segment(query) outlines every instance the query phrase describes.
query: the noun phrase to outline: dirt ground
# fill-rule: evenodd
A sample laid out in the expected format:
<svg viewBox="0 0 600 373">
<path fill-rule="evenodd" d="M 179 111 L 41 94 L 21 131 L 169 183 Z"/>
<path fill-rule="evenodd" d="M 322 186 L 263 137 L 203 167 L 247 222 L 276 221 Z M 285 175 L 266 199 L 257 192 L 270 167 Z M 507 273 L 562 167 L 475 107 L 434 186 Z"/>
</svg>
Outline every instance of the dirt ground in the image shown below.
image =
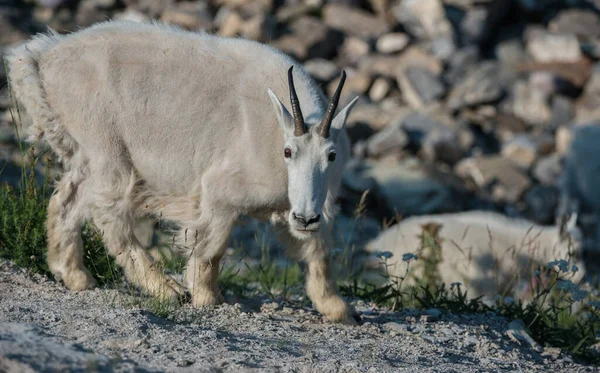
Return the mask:
<svg viewBox="0 0 600 373">
<path fill-rule="evenodd" d="M 556 372 L 593 372 L 596 368 L 575 363 L 555 349 L 547 348 L 539 352 L 524 343 L 520 345 L 508 336 L 509 321 L 494 315 L 457 315 L 441 313 L 437 310 L 391 312 L 368 305 L 361 301 L 353 302 L 362 315 L 364 323 L 359 326 L 333 325 L 312 309 L 255 299 L 238 300 L 229 298 L 229 304 L 203 310 L 181 309 L 168 319 L 159 317 L 149 311 L 131 306 L 127 294 L 115 289 L 100 289 L 77 293 L 68 291 L 60 284 L 39 275 L 32 275 L 5 262 L 0 262 L 0 372 L 61 372 L 65 371 L 136 372 L 437 372 L 485 372 L 500 371 L 523 372 L 551 371 Z"/>
</svg>

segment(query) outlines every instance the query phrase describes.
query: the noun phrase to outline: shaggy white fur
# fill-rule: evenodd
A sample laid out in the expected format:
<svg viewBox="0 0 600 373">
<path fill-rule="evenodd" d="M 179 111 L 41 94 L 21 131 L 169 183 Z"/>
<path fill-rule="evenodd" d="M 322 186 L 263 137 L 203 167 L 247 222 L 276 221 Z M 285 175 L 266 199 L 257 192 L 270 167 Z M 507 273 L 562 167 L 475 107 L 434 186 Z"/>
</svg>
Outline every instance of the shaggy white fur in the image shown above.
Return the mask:
<svg viewBox="0 0 600 373">
<path fill-rule="evenodd" d="M 216 282 L 219 265 L 233 224 L 242 214 L 292 223 L 292 213 L 322 215 L 318 229 L 300 230 L 291 227 L 281 230 L 293 253 L 308 264 L 307 291 L 317 309 L 331 320 L 353 323 L 352 310 L 339 295 L 329 270 L 328 255 L 335 199 L 339 188 L 342 169 L 349 156 L 349 141 L 343 126 L 353 102 L 339 112 L 333 121 L 329 138 L 321 137 L 316 131 L 324 114 L 327 101 L 314 82 L 296 62 L 272 48 L 252 41 L 187 32 L 157 23 L 104 22 L 70 35 L 42 34 L 14 50 L 7 59 L 12 90 L 32 120 L 31 139 L 44 138 L 60 158 L 66 170 L 50 202 L 48 222 L 48 262 L 53 273 L 71 289 L 78 290 L 94 287 L 94 280 L 83 265 L 80 224 L 90 218 L 104 234 L 105 243 L 130 280 L 157 296 L 175 297 L 184 293 L 182 286 L 154 268 L 152 259 L 135 238 L 133 230 L 136 220 L 150 214 L 180 223 L 179 245 L 189 258 L 185 278 L 194 306 L 212 305 L 222 301 Z M 292 64 L 299 99 L 309 132 L 297 138 L 288 130 L 292 119 L 279 98 L 289 97 L 287 71 Z M 284 147 L 292 148 L 293 158 L 284 159 Z M 332 150 L 338 155 L 334 162 L 327 160 Z"/>
<path fill-rule="evenodd" d="M 541 226 L 525 220 L 508 218 L 498 213 L 479 211 L 420 216 L 409 218 L 392 227 L 367 244 L 367 251 L 374 253 L 381 251 L 390 251 L 394 256 L 388 261 L 390 274 L 403 277 L 407 266 L 402 260 L 404 254 L 410 253 L 417 254 L 421 247 L 421 237 L 424 227 L 429 225 L 433 230 L 435 226 L 440 226 L 437 233 L 440 240 L 440 254 L 437 270 L 440 279 L 448 286 L 456 281 L 465 285 L 470 297 L 484 296 L 489 299 L 498 294 L 509 294 L 516 297 L 522 295 L 523 288 L 527 289 L 531 285 L 532 273 L 540 266 L 545 265 L 549 262 L 562 259 L 578 266 L 579 270 L 571 280 L 578 281 L 585 275 L 581 252 L 581 233 L 576 226 L 576 215 L 565 218 L 559 226 Z M 411 275 L 405 283 L 409 284 L 425 276 L 422 258 L 412 265 Z M 371 262 L 380 260 L 371 257 Z"/>
</svg>

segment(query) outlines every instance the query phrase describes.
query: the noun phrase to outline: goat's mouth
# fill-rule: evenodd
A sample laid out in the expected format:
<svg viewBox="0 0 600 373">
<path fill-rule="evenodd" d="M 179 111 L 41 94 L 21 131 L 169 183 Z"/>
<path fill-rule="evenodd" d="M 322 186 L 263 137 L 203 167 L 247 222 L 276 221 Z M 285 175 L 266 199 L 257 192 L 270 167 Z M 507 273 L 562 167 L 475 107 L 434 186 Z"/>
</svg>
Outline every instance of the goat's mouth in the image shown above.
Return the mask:
<svg viewBox="0 0 600 373">
<path fill-rule="evenodd" d="M 290 231 L 292 235 L 299 239 L 307 239 L 312 237 L 318 234 L 319 228 L 318 226 L 314 227 L 310 227 L 294 226 L 293 225 L 290 227 Z"/>
</svg>

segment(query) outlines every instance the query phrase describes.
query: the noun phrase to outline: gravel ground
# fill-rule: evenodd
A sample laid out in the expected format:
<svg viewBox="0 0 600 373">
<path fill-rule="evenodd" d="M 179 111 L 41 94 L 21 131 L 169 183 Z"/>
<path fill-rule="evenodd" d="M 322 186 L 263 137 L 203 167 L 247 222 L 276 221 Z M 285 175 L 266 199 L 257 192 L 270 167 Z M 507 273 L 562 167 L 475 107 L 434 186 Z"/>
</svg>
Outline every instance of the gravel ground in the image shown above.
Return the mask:
<svg viewBox="0 0 600 373">
<path fill-rule="evenodd" d="M 520 345 L 508 336 L 509 321 L 494 315 L 464 315 L 442 314 L 438 310 L 393 312 L 368 306 L 363 302 L 354 302 L 365 322 L 359 326 L 331 325 L 312 309 L 253 300 L 223 305 L 212 309 L 199 310 L 181 309 L 170 321 L 144 310 L 125 306 L 127 295 L 113 289 L 100 289 L 79 293 L 71 292 L 43 276 L 33 275 L 0 261 L 0 372 L 56 371 L 225 372 L 255 371 L 278 372 L 442 372 L 538 371 L 591 372 L 597 368 L 577 364 L 554 349 L 546 349 L 538 354 L 531 346 Z"/>
</svg>

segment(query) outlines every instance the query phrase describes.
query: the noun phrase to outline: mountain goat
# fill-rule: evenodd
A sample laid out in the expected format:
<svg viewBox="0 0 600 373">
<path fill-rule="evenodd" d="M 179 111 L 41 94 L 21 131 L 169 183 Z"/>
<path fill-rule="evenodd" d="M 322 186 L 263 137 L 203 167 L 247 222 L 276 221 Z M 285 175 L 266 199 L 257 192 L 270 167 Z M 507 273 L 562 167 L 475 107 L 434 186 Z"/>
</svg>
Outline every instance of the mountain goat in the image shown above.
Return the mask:
<svg viewBox="0 0 600 373">
<path fill-rule="evenodd" d="M 267 219 L 284 228 L 280 230 L 292 253 L 307 263 L 307 293 L 317 310 L 332 321 L 355 323 L 355 312 L 339 295 L 329 267 L 329 251 L 335 200 L 339 189 L 342 169 L 349 156 L 349 140 L 343 126 L 356 98 L 334 116 L 346 74 L 329 104 L 314 82 L 295 61 L 270 47 L 252 41 L 188 32 L 157 23 L 105 22 L 65 36 L 52 33 L 37 36 L 7 56 L 10 82 L 14 95 L 32 119 L 33 138 L 44 138 L 64 165 L 65 171 L 50 201 L 48 213 L 48 263 L 52 272 L 71 290 L 91 289 L 96 283 L 82 262 L 81 222 L 90 218 L 102 232 L 105 244 L 130 281 L 156 296 L 172 299 L 185 293 L 184 287 L 155 268 L 152 259 L 133 235 L 135 220 L 150 215 L 179 223 L 179 243 L 189 256 L 184 278 L 195 308 L 223 302 L 217 284 L 220 259 L 224 253 L 232 227 L 241 215 Z M 289 95 L 290 101 L 287 107 L 278 98 Z"/>
<path fill-rule="evenodd" d="M 420 257 L 412 266 L 411 277 L 404 283 L 410 283 L 428 276 L 435 275 L 448 286 L 456 281 L 464 284 L 470 297 L 486 296 L 486 298 L 507 292 L 512 296 L 520 296 L 521 285 L 527 286 L 535 270 L 551 261 L 563 259 L 575 264 L 579 269 L 571 280 L 578 281 L 585 275 L 580 251 L 581 233 L 576 226 L 577 214 L 563 218 L 560 227 L 548 226 L 540 226 L 524 220 L 508 218 L 498 213 L 480 211 L 411 217 L 395 225 L 367 244 L 366 251 L 375 254 L 387 250 L 394 255 L 387 261 L 389 274 L 395 276 L 405 276 L 406 264 L 402 263 L 403 254 L 413 253 Z M 422 247 L 421 234 L 427 227 L 438 236 L 440 249 L 437 255 L 437 273 L 424 273 L 423 258 L 420 251 Z M 371 258 L 370 262 L 378 259 Z"/>
</svg>

